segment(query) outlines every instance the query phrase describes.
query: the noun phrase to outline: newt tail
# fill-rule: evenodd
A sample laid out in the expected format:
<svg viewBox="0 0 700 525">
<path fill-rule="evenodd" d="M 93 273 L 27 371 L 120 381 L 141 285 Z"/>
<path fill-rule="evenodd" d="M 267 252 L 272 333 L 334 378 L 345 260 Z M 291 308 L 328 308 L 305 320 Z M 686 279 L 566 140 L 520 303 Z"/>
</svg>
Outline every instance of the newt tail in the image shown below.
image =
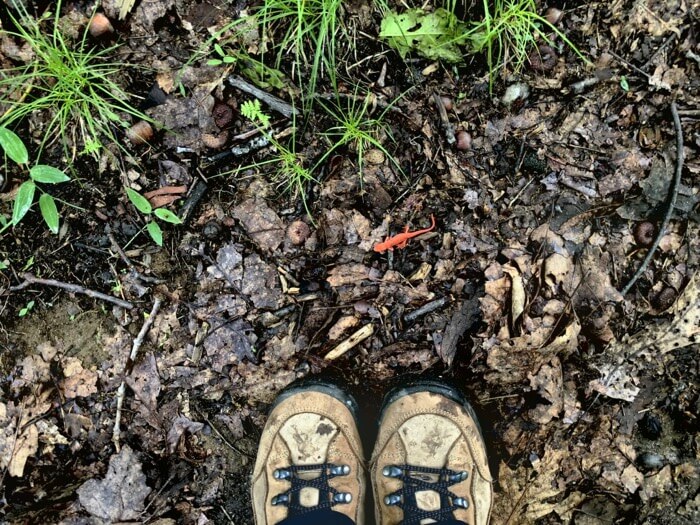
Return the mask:
<svg viewBox="0 0 700 525">
<path fill-rule="evenodd" d="M 404 248 L 409 240 L 410 239 L 431 231 L 435 228 L 435 220 L 433 215 L 431 213 L 431 227 L 410 232 L 408 224 L 403 232 L 392 237 L 389 237 L 383 242 L 376 244 L 373 249 L 375 252 L 382 253 L 388 250 L 392 251 L 395 247 L 400 248 Z"/>
</svg>

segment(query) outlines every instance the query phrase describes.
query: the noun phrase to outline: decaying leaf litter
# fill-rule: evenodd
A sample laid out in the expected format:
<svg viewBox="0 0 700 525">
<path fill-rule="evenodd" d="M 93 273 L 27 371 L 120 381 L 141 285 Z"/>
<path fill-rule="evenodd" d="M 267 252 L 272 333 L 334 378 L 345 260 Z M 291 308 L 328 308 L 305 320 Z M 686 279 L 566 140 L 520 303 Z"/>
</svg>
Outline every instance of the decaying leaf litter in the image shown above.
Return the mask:
<svg viewBox="0 0 700 525">
<path fill-rule="evenodd" d="M 377 120 L 373 142 L 350 141 L 330 154 L 308 181 L 307 212 L 300 196 L 281 193 L 279 167 L 255 165 L 276 156 L 270 137 L 292 152 L 296 167 L 307 168 L 324 155 L 335 122 L 319 103 L 305 116 L 299 103 L 304 80 L 282 63 L 264 86 L 251 60 L 225 61 L 216 49 L 189 60 L 220 29 L 251 6 L 224 3 L 143 0 L 120 20 L 118 2 L 103 2 L 101 9 L 113 23 L 120 61 L 144 67 L 122 79 L 148 99 L 148 116 L 163 126 L 143 145 L 127 145 L 129 156 L 108 149 L 99 166 L 77 157 L 83 187 L 56 188 L 56 197 L 81 207 L 65 210 L 59 235 L 50 235 L 35 209 L 1 241 L 3 310 L 2 397 L 0 404 L 0 457 L 4 520 L 10 523 L 146 521 L 150 523 L 250 522 L 247 478 L 268 405 L 280 389 L 299 377 L 323 373 L 347 380 L 366 406 L 368 435 L 382 390 L 400 374 L 443 374 L 465 388 L 482 415 L 496 484 L 495 523 L 697 522 L 700 516 L 697 358 L 700 315 L 698 264 L 698 84 L 697 9 L 690 3 L 646 0 L 564 7 L 558 27 L 593 63 L 588 67 L 561 43 L 532 56 L 521 72 L 499 74 L 491 86 L 483 58 L 468 56 L 455 66 L 410 52 L 404 58 L 379 40 L 381 13 L 367 2 L 351 2 L 340 9 L 345 38 L 338 38 L 338 85 L 335 93 L 327 75 L 319 78 L 314 97 L 356 111 L 358 123 Z M 125 186 L 180 215 L 183 227 L 166 227 L 162 249 L 142 231 L 146 218 L 128 203 Z M 400 231 L 427 228 L 433 213 L 437 228 L 382 256 L 372 247 Z M 282 28 L 272 28 L 263 36 L 251 29 L 237 45 L 252 58 L 259 57 Z M 239 110 L 248 100 L 258 100 L 271 121 L 269 131 L 257 129 Z M 91 7 L 65 3 L 63 17 L 79 28 L 91 15 Z M 3 189 L 3 214 L 21 179 L 14 173 Z M 2 62 L 24 60 L 5 35 Z M 41 130 L 43 114 L 18 131 Z M 49 158 L 55 167 L 63 154 L 58 143 Z M 641 266 L 641 273 L 628 292 L 621 293 Z"/>
</svg>

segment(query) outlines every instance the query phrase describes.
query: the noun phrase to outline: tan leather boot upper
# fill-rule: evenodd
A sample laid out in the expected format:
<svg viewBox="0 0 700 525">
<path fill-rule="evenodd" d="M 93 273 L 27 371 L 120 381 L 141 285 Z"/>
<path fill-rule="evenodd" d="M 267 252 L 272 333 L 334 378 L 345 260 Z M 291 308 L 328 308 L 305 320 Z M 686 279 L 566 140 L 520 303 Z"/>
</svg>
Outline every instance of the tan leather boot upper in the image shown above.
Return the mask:
<svg viewBox="0 0 700 525">
<path fill-rule="evenodd" d="M 326 393 L 314 391 L 300 391 L 283 400 L 273 408 L 262 435 L 252 479 L 252 499 L 256 525 L 274 525 L 287 517 L 295 503 L 306 509 L 311 509 L 321 503 L 321 492 L 318 488 L 303 486 L 305 481 L 316 480 L 323 475 L 319 468 L 304 472 L 298 467 L 328 464 L 323 470 L 330 476 L 326 484 L 331 490 L 326 501 L 330 501 L 334 496 L 342 501 L 332 505 L 332 510 L 345 514 L 359 525 L 364 524 L 364 492 L 365 488 L 362 446 L 354 418 L 348 407 L 339 400 Z M 292 503 L 279 503 L 286 493 Z M 294 482 L 301 488 L 291 491 Z"/>
<path fill-rule="evenodd" d="M 472 410 L 440 394 L 425 391 L 400 396 L 384 408 L 371 465 L 371 475 L 376 507 L 377 525 L 395 525 L 419 515 L 419 511 L 433 511 L 450 506 L 457 506 L 452 514 L 440 518 L 461 520 L 470 525 L 484 525 L 488 524 L 492 502 L 492 482 L 483 441 Z M 418 489 L 402 493 L 405 484 L 410 487 L 413 482 Z M 431 523 L 437 520 L 422 517 L 419 523 Z M 448 482 L 437 483 L 441 479 L 451 477 Z M 403 516 L 405 507 L 411 516 Z M 417 468 L 405 468 L 406 464 Z"/>
</svg>

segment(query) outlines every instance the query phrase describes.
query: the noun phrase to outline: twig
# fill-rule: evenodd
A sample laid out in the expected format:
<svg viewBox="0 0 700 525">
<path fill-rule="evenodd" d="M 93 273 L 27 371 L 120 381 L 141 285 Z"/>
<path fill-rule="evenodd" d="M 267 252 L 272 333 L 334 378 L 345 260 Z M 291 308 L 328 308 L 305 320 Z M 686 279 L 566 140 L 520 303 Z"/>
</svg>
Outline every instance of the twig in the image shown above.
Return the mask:
<svg viewBox="0 0 700 525">
<path fill-rule="evenodd" d="M 665 234 L 676 205 L 678 192 L 681 180 L 681 175 L 684 161 L 683 142 L 683 137 L 680 119 L 675 102 L 671 102 L 671 111 L 673 118 L 676 135 L 676 147 L 677 151 L 676 158 L 675 174 L 670 189 L 670 196 L 668 208 L 653 244 L 649 249 L 645 258 L 636 272 L 621 291 L 623 296 L 628 292 L 646 269 L 659 245 L 662 238 Z"/>
<path fill-rule="evenodd" d="M 228 77 L 228 82 L 234 87 L 259 99 L 266 104 L 272 109 L 289 118 L 298 114 L 296 108 L 279 98 L 272 95 L 260 89 L 241 78 L 235 75 L 233 75 Z"/>
<path fill-rule="evenodd" d="M 324 357 L 325 360 L 330 361 L 338 358 L 372 335 L 374 331 L 374 326 L 371 322 L 367 324 L 352 334 L 333 349 Z"/>
<path fill-rule="evenodd" d="M 651 77 L 648 73 L 633 64 L 613 51 L 612 50 L 608 50 L 609 53 L 623 63 L 635 71 L 647 78 L 647 79 Z"/>
<path fill-rule="evenodd" d="M 426 304 L 404 315 L 404 321 L 408 322 L 412 322 L 420 317 L 428 314 L 441 308 L 449 302 L 449 297 L 441 297 Z"/>
<path fill-rule="evenodd" d="M 446 137 L 446 139 L 449 145 L 455 144 L 456 140 L 454 130 L 454 126 L 450 123 L 445 106 L 443 102 L 441 97 L 437 95 L 437 93 L 433 92 L 433 99 L 438 109 L 439 114 L 440 118 Z"/>
<path fill-rule="evenodd" d="M 118 244 L 112 232 L 108 227 L 107 231 L 107 235 L 112 245 L 112 247 L 118 254 L 122 260 L 138 279 L 144 282 L 156 284 L 164 282 L 163 280 L 157 278 L 144 275 L 138 271 L 133 263 Z"/>
<path fill-rule="evenodd" d="M 211 421 L 206 415 L 198 411 L 200 418 L 204 419 L 206 422 L 224 443 L 225 444 L 240 455 L 245 456 L 249 458 L 255 457 L 249 453 L 242 450 L 237 447 L 223 436 L 223 435 L 218 429 Z"/>
<path fill-rule="evenodd" d="M 208 188 L 207 184 L 202 179 L 197 179 L 189 195 L 180 209 L 179 216 L 183 223 L 187 223 L 194 209 L 206 192 Z"/>
<path fill-rule="evenodd" d="M 134 308 L 133 303 L 96 291 L 75 284 L 67 283 L 51 279 L 42 279 L 37 277 L 30 273 L 24 273 L 22 276 L 24 280 L 21 284 L 9 288 L 10 292 L 18 291 L 28 287 L 33 284 L 45 285 L 60 288 L 73 293 L 77 293 L 86 295 L 90 297 L 112 303 L 129 310 Z"/>
<path fill-rule="evenodd" d="M 136 338 L 133 342 L 131 351 L 124 368 L 123 378 L 117 392 L 117 405 L 112 440 L 115 446 L 116 451 L 119 452 L 120 448 L 119 440 L 120 432 L 121 413 L 125 394 L 125 377 L 130 374 L 136 359 L 138 351 L 143 343 L 144 339 L 152 324 L 157 314 L 161 304 L 161 299 L 156 297 L 153 306 L 149 315 Z"/>
<path fill-rule="evenodd" d="M 676 39 L 677 35 L 675 33 L 670 35 L 664 43 L 656 49 L 649 59 L 641 66 L 641 70 L 646 71 L 649 66 L 656 57 L 672 42 Z"/>
</svg>

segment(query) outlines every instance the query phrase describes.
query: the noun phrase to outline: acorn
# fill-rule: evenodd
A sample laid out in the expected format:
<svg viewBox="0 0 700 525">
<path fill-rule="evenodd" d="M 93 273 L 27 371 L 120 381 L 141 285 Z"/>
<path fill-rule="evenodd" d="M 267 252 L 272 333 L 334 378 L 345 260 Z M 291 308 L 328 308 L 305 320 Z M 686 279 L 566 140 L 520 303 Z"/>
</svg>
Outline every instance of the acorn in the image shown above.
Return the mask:
<svg viewBox="0 0 700 525">
<path fill-rule="evenodd" d="M 297 221 L 292 222 L 287 229 L 287 236 L 289 240 L 293 245 L 298 246 L 303 244 L 309 237 L 311 232 L 309 226 L 304 222 L 300 220 L 295 220 Z"/>
<path fill-rule="evenodd" d="M 453 101 L 451 97 L 444 96 L 440 96 L 442 104 L 446 111 L 451 111 L 453 108 Z"/>
<path fill-rule="evenodd" d="M 126 133 L 127 138 L 135 145 L 146 144 L 152 139 L 154 134 L 152 126 L 147 121 L 138 121 L 127 130 Z"/>
<path fill-rule="evenodd" d="M 555 25 L 561 21 L 563 17 L 563 13 L 561 10 L 554 7 L 551 7 L 546 10 L 545 14 L 545 18 L 550 24 Z"/>
<path fill-rule="evenodd" d="M 654 242 L 657 232 L 655 224 L 649 221 L 642 221 L 635 224 L 633 231 L 633 236 L 636 243 L 642 247 L 650 247 Z"/>
<path fill-rule="evenodd" d="M 98 38 L 103 36 L 114 32 L 114 29 L 109 19 L 102 13 L 95 13 L 89 24 L 88 30 L 91 36 Z"/>
<path fill-rule="evenodd" d="M 456 133 L 456 148 L 463 151 L 471 149 L 472 140 L 472 136 L 466 131 L 462 130 Z"/>
</svg>

